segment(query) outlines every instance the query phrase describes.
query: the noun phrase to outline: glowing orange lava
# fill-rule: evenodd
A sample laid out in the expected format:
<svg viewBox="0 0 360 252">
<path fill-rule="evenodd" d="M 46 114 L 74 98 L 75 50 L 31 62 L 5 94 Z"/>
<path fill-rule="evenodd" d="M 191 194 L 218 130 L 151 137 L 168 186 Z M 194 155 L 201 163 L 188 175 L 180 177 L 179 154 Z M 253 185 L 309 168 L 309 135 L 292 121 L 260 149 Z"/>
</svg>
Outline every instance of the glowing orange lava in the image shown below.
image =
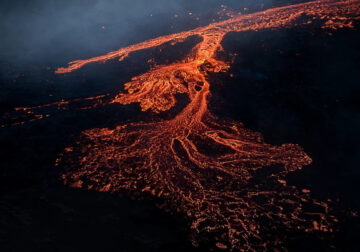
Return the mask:
<svg viewBox="0 0 360 252">
<path fill-rule="evenodd" d="M 186 93 L 191 100 L 180 113 L 170 120 L 148 123 L 136 123 L 121 125 L 113 129 L 93 129 L 84 131 L 80 141 L 73 147 L 68 147 L 56 162 L 64 168 L 62 178 L 65 184 L 75 187 L 111 192 L 125 192 L 135 196 L 161 198 L 159 206 L 164 209 L 176 210 L 186 216 L 191 224 L 192 240 L 195 246 L 208 238 L 217 249 L 240 250 L 262 250 L 273 247 L 282 248 L 282 235 L 272 235 L 278 230 L 296 230 L 311 232 L 316 230 L 332 231 L 332 220 L 328 213 L 327 204 L 310 198 L 310 192 L 306 189 L 300 190 L 286 184 L 286 175 L 311 163 L 310 157 L 296 144 L 284 144 L 280 146 L 271 146 L 264 142 L 260 134 L 245 129 L 241 123 L 221 120 L 210 113 L 207 106 L 210 96 L 208 72 L 226 71 L 228 64 L 215 58 L 216 54 L 221 48 L 221 41 L 227 33 L 253 30 L 280 29 L 308 24 L 316 20 L 325 28 L 333 28 L 352 27 L 352 22 L 359 18 L 360 0 L 338 1 L 325 0 L 305 3 L 272 9 L 247 15 L 239 15 L 227 20 L 189 31 L 164 36 L 126 47 L 102 56 L 70 62 L 68 67 L 57 69 L 56 74 L 69 73 L 90 63 L 101 62 L 116 58 L 122 60 L 132 52 L 161 45 L 171 41 L 176 43 L 194 35 L 202 37 L 202 41 L 197 44 L 186 58 L 170 65 L 157 66 L 145 73 L 135 77 L 124 86 L 128 93 L 119 93 L 111 102 L 124 104 L 139 103 L 143 111 L 150 110 L 157 113 L 168 110 L 176 104 L 175 93 Z M 322 210 L 315 213 L 307 213 L 303 208 L 307 205 L 319 205 Z"/>
</svg>

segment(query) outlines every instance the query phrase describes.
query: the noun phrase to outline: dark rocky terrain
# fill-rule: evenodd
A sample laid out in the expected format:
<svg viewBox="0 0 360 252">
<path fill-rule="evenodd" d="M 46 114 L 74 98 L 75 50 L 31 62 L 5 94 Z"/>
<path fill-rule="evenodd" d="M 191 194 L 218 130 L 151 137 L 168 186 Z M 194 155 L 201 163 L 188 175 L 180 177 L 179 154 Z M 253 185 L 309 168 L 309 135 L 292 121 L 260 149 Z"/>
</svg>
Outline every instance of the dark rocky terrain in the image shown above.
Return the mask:
<svg viewBox="0 0 360 252">
<path fill-rule="evenodd" d="M 246 127 L 262 133 L 269 144 L 297 143 L 314 159 L 311 165 L 290 175 L 288 180 L 292 185 L 309 188 L 316 197 L 322 199 L 332 198 L 339 220 L 336 232 L 329 236 L 314 235 L 302 236 L 293 235 L 288 244 L 289 251 L 358 251 L 357 238 L 360 234 L 360 224 L 356 214 L 360 206 L 359 194 L 360 135 L 358 131 L 360 127 L 360 77 L 357 65 L 360 58 L 360 25 L 356 24 L 356 29 L 323 30 L 315 25 L 308 27 L 277 31 L 234 33 L 228 34 L 223 41 L 224 51 L 219 56 L 234 61 L 228 74 L 214 74 L 210 110 L 220 117 L 243 122 Z M 161 119 L 171 117 L 173 112 L 182 106 L 180 101 L 178 108 L 168 113 L 157 115 L 140 112 L 138 105 L 124 105 L 113 104 L 88 110 L 82 110 L 70 106 L 64 111 L 50 108 L 51 117 L 22 125 L 0 128 L 0 247 L 2 251 L 97 251 L 101 250 L 134 251 L 206 251 L 206 247 L 194 248 L 188 240 L 188 226 L 179 216 L 163 212 L 156 208 L 151 201 L 136 201 L 124 196 L 68 188 L 59 181 L 60 170 L 54 164 L 59 152 L 76 141 L 82 130 L 98 127 L 115 127 L 119 122 Z M 55 68 L 75 58 L 104 53 L 115 44 L 109 42 L 104 49 L 89 49 L 66 54 L 56 52 L 57 44 L 47 45 L 46 51 L 51 52 L 51 60 L 37 58 L 16 62 L 4 58 L 0 63 L 0 105 L 1 125 L 7 124 L 6 114 L 21 106 L 32 106 L 75 97 L 85 97 L 108 93 L 114 94 L 123 88 L 120 84 L 128 81 L 130 77 L 148 69 L 147 60 L 154 58 L 159 62 L 166 62 L 156 48 L 133 54 L 123 62 L 111 61 L 98 66 L 89 65 L 80 71 L 66 76 L 54 76 Z M 169 32 L 170 28 L 165 26 L 156 31 L 156 24 L 163 24 L 164 19 L 174 23 L 174 30 L 189 29 L 207 22 L 216 16 L 212 11 L 202 13 L 199 9 L 193 12 L 202 14 L 200 23 L 184 17 L 174 21 L 172 13 L 160 15 L 148 21 L 150 29 L 140 25 L 139 36 L 131 35 L 129 39 L 138 40 Z M 186 41 L 177 50 L 163 49 L 175 58 L 191 46 L 192 41 Z M 261 3 L 248 3 L 233 5 L 234 9 L 247 6 L 255 11 Z M 266 2 L 263 8 L 285 4 L 280 1 L 271 3 Z"/>
</svg>

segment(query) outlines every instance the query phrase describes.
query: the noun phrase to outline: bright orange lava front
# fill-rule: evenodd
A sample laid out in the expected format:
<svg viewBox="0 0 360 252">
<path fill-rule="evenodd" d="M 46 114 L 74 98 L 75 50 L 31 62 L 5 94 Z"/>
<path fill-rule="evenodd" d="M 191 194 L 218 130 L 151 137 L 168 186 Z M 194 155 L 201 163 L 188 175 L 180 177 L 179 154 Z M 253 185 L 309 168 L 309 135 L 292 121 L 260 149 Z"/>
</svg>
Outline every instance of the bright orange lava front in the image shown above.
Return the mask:
<svg viewBox="0 0 360 252">
<path fill-rule="evenodd" d="M 191 228 L 192 240 L 195 245 L 207 239 L 218 249 L 241 250 L 263 250 L 270 247 L 282 248 L 281 233 L 275 239 L 268 233 L 276 233 L 277 228 L 284 230 L 298 230 L 306 232 L 321 231 L 332 231 L 332 218 L 328 211 L 327 204 L 310 198 L 309 190 L 300 190 L 286 184 L 286 175 L 311 163 L 311 159 L 297 144 L 284 144 L 280 146 L 271 146 L 264 142 L 261 135 L 244 128 L 241 123 L 221 120 L 210 113 L 207 106 L 210 98 L 210 84 L 207 77 L 209 72 L 227 71 L 228 64 L 215 58 L 216 54 L 221 48 L 221 41 L 227 33 L 254 30 L 281 29 L 304 25 L 315 20 L 320 20 L 324 28 L 333 28 L 352 27 L 352 22 L 359 18 L 360 0 L 338 1 L 324 0 L 272 9 L 248 15 L 239 15 L 233 18 L 189 31 L 164 36 L 126 47 L 102 56 L 70 62 L 68 67 L 58 69 L 55 73 L 62 74 L 77 70 L 87 64 L 117 58 L 121 61 L 132 52 L 161 45 L 171 41 L 176 43 L 194 35 L 201 37 L 202 41 L 196 45 L 186 59 L 169 65 L 156 66 L 144 74 L 134 77 L 130 82 L 125 84 L 126 93 L 121 93 L 112 99 L 111 103 L 139 103 L 143 111 L 149 110 L 159 113 L 170 109 L 176 104 L 175 93 L 186 93 L 191 100 L 180 113 L 170 120 L 148 123 L 137 123 L 120 125 L 114 129 L 93 129 L 84 131 L 81 139 L 76 146 L 67 148 L 56 162 L 64 168 L 62 178 L 65 184 L 75 187 L 111 192 L 125 192 L 135 196 L 156 197 L 162 199 L 158 205 L 162 208 L 180 212 L 188 218 Z M 303 206 L 308 204 L 319 206 L 322 210 L 315 213 L 306 213 Z M 270 167 L 277 167 L 259 181 L 259 175 Z"/>
</svg>

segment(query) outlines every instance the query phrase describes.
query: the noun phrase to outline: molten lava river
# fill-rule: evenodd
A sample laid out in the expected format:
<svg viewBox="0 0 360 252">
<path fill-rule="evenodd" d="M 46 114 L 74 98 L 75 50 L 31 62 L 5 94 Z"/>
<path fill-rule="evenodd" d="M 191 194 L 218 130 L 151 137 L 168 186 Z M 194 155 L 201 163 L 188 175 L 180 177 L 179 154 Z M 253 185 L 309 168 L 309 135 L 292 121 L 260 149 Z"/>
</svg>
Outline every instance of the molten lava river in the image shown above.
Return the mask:
<svg viewBox="0 0 360 252">
<path fill-rule="evenodd" d="M 223 249 L 232 251 L 245 250 L 266 250 L 272 248 L 283 248 L 282 232 L 332 232 L 336 220 L 327 203 L 312 198 L 309 190 L 287 185 L 286 180 L 287 174 L 310 164 L 312 160 L 299 145 L 289 143 L 274 147 L 265 143 L 260 133 L 244 128 L 243 123 L 219 119 L 208 110 L 208 102 L 211 96 L 208 73 L 226 72 L 230 63 L 218 59 L 216 55 L 222 48 L 221 43 L 226 33 L 235 32 L 285 29 L 317 22 L 323 29 L 353 28 L 353 23 L 360 18 L 360 0 L 339 1 L 325 0 L 304 3 L 282 7 L 245 15 L 238 15 L 226 20 L 184 32 L 163 36 L 123 48 L 98 57 L 70 62 L 67 67 L 56 69 L 57 75 L 75 71 L 90 63 L 102 62 L 117 58 L 121 61 L 133 52 L 169 43 L 176 44 L 191 36 L 198 36 L 201 40 L 186 57 L 168 65 L 159 65 L 125 83 L 125 92 L 112 97 L 107 103 L 139 103 L 142 110 L 161 113 L 170 109 L 177 103 L 176 94 L 180 93 L 188 95 L 190 101 L 183 110 L 171 119 L 152 122 L 142 122 L 119 125 L 115 129 L 97 128 L 84 131 L 76 145 L 65 149 L 55 163 L 63 170 L 62 179 L 65 184 L 74 187 L 105 192 L 124 193 L 136 198 L 153 198 L 159 207 L 167 211 L 178 212 L 188 220 L 191 233 L 191 241 L 195 246 L 206 241 L 215 249 Z M 20 108 L 17 110 L 30 111 L 37 108 Z M 102 96 L 88 99 L 102 100 Z"/>
</svg>

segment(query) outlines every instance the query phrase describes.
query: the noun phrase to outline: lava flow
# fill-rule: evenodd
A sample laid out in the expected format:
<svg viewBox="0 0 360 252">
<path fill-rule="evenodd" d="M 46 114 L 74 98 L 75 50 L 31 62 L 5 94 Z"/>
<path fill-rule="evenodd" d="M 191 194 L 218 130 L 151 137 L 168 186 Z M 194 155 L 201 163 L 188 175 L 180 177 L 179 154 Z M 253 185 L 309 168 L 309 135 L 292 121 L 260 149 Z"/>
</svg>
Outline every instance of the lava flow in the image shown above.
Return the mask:
<svg viewBox="0 0 360 252">
<path fill-rule="evenodd" d="M 109 102 L 125 104 L 139 103 L 143 112 L 148 110 L 158 113 L 168 110 L 176 104 L 175 93 L 186 93 L 190 100 L 186 107 L 172 119 L 148 123 L 131 123 L 118 126 L 114 129 L 93 129 L 84 131 L 79 141 L 75 146 L 66 148 L 57 161 L 63 168 L 62 180 L 69 186 L 101 191 L 126 193 L 138 197 L 154 197 L 160 199 L 158 205 L 163 209 L 180 212 L 189 220 L 193 244 L 212 244 L 214 248 L 233 250 L 265 250 L 271 248 L 282 248 L 287 231 L 295 230 L 304 232 L 325 231 L 332 231 L 333 217 L 328 212 L 327 203 L 314 200 L 310 196 L 309 190 L 301 190 L 286 184 L 286 175 L 311 163 L 311 159 L 297 144 L 284 144 L 280 146 L 271 146 L 265 143 L 260 134 L 245 129 L 241 123 L 221 120 L 208 111 L 208 101 L 211 95 L 208 73 L 226 71 L 230 64 L 216 58 L 216 53 L 221 49 L 221 41 L 227 33 L 253 30 L 282 29 L 308 24 L 315 21 L 325 29 L 329 28 L 336 29 L 344 27 L 353 28 L 353 22 L 359 19 L 360 0 L 339 1 L 326 0 L 305 3 L 272 9 L 247 15 L 239 15 L 227 20 L 189 31 L 164 36 L 126 47 L 102 56 L 70 62 L 68 67 L 58 69 L 55 73 L 62 74 L 76 70 L 89 63 L 102 62 L 116 58 L 122 60 L 132 52 L 161 45 L 168 42 L 177 43 L 191 36 L 198 36 L 202 39 L 185 58 L 169 65 L 156 66 L 147 72 L 135 77 L 124 86 L 127 92 L 119 94 Z"/>
</svg>

